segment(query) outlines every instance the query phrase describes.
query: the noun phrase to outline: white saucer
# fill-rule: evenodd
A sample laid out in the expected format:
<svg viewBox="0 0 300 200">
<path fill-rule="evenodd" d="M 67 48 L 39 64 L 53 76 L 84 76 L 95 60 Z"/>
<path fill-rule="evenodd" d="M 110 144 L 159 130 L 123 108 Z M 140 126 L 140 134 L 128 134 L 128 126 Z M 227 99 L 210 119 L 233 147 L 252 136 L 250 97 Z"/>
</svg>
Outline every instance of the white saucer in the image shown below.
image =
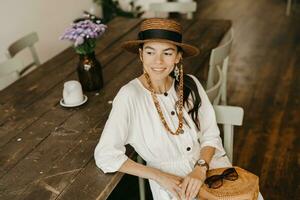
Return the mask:
<svg viewBox="0 0 300 200">
<path fill-rule="evenodd" d="M 89 98 L 85 95 L 84 94 L 84 98 L 82 102 L 75 104 L 65 104 L 63 98 L 60 100 L 60 105 L 64 107 L 76 107 L 81 105 L 85 103 L 88 99 Z"/>
</svg>

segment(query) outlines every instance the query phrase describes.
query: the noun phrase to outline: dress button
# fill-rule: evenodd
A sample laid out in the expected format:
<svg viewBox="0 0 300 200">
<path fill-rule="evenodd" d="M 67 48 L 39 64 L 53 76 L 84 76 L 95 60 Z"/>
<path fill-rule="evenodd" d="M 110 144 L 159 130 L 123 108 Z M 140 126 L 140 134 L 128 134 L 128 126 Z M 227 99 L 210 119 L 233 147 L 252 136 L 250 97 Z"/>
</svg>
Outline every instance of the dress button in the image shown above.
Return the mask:
<svg viewBox="0 0 300 200">
<path fill-rule="evenodd" d="M 164 96 L 168 96 L 168 93 L 166 92 L 164 92 Z"/>
<path fill-rule="evenodd" d="M 171 115 L 175 115 L 175 112 L 173 111 L 171 111 Z"/>
<path fill-rule="evenodd" d="M 186 150 L 189 151 L 191 150 L 191 147 L 187 147 Z"/>
</svg>

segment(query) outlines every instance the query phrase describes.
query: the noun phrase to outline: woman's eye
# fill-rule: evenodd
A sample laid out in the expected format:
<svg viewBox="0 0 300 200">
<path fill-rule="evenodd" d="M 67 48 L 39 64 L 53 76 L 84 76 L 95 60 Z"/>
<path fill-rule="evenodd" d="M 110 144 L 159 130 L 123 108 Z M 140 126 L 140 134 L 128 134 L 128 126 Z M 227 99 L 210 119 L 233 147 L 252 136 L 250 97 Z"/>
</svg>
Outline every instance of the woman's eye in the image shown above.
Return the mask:
<svg viewBox="0 0 300 200">
<path fill-rule="evenodd" d="M 171 56 L 173 54 L 171 53 L 165 52 L 164 54 L 168 56 Z"/>
<path fill-rule="evenodd" d="M 152 52 L 146 52 L 146 54 L 151 55 L 155 54 Z"/>
</svg>

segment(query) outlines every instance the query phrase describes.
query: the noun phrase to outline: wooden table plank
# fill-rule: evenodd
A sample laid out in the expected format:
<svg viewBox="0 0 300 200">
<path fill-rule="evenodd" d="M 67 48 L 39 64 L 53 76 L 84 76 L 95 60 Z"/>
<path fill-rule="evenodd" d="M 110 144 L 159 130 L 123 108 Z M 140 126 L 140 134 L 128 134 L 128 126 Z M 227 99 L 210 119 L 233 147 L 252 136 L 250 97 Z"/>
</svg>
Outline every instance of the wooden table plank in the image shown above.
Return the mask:
<svg viewBox="0 0 300 200">
<path fill-rule="evenodd" d="M 58 198 L 57 200 L 63 200 L 61 199 L 68 200 L 66 199 L 72 200 L 77 198 L 82 200 L 95 199 L 105 199 L 109 196 L 111 192 L 123 176 L 123 173 L 107 174 L 102 173 L 100 170 L 95 170 L 95 166 L 94 162 L 89 162 L 87 167 L 82 171 L 80 173 L 76 178 L 76 181 L 69 186 L 66 191 L 65 189 Z M 85 183 L 84 187 L 81 191 L 80 194 L 79 194 L 75 192 L 79 190 L 83 187 L 82 183 Z M 106 191 L 104 192 L 98 193 L 100 192 L 98 191 Z M 132 152 L 132 156 L 134 152 Z"/>
<path fill-rule="evenodd" d="M 12 133 L 14 128 L 9 129 L 13 124 L 5 120 L 0 129 L 0 137 L 2 133 L 7 140 L 0 149 L 1 166 L 0 171 L 1 178 L 0 183 L 0 199 L 54 199 L 59 196 L 59 199 L 72 199 L 80 188 L 97 188 L 93 191 L 87 190 L 81 193 L 80 199 L 106 198 L 122 176 L 121 172 L 106 176 L 96 168 L 93 158 L 93 151 L 100 135 L 110 110 L 110 106 L 107 101 L 112 100 L 119 88 L 133 78 L 137 76 L 142 72 L 140 62 L 135 55 L 123 52 L 119 48 L 120 40 L 126 40 L 137 34 L 137 29 L 133 29 L 116 40 L 99 53 L 104 62 L 104 75 L 105 87 L 100 91 L 98 97 L 93 93 L 89 93 L 89 103 L 77 109 L 62 109 L 57 103 L 61 96 L 63 80 L 58 81 L 55 86 L 39 91 L 46 95 L 36 99 L 26 112 L 33 112 L 35 116 L 29 119 L 33 121 L 23 122 L 27 115 L 23 112 L 19 112 L 24 108 L 14 111 L 18 117 L 13 121 L 20 130 L 11 138 L 4 131 L 8 129 Z M 212 47 L 216 46 L 229 27 L 227 22 L 223 20 L 223 26 L 217 25 L 221 21 L 211 20 L 196 20 L 184 23 L 185 30 L 187 30 L 186 41 L 192 41 L 202 45 L 203 51 L 202 56 L 191 59 L 186 69 L 192 71 L 202 66 L 198 63 L 199 58 L 206 59 Z M 212 31 L 212 38 L 205 34 L 195 34 L 200 30 Z M 64 75 L 69 78 L 76 78 L 74 71 Z M 136 28 L 140 20 L 133 20 L 135 25 L 131 28 Z M 39 108 L 45 105 L 44 111 L 39 113 Z M 68 63 L 75 62 L 73 57 Z M 17 143 L 16 138 L 23 138 Z M 110 181 L 101 183 L 104 179 Z M 214 31 L 219 34 L 213 35 Z M 206 39 L 211 41 L 205 43 Z M 217 26 L 220 28 L 210 28 Z M 101 188 L 98 184 L 102 184 Z"/>
<path fill-rule="evenodd" d="M 90 159 L 93 154 L 89 152 L 90 157 L 79 157 L 73 165 L 69 162 L 73 162 L 75 157 L 68 156 L 69 151 L 76 150 L 76 146 L 80 145 L 81 141 L 80 137 L 84 137 L 88 135 L 94 138 L 90 141 L 89 139 L 85 144 L 92 151 L 99 137 L 100 136 L 93 132 L 99 122 L 103 125 L 109 112 L 110 105 L 106 101 L 113 99 L 113 93 L 107 91 L 116 91 L 124 84 L 134 76 L 138 74 L 137 70 L 133 70 L 138 63 L 134 62 L 131 68 L 125 68 L 123 72 L 122 70 L 123 76 L 115 76 L 113 77 L 109 87 L 101 91 L 98 96 L 89 96 L 89 103 L 86 105 L 78 112 L 68 118 L 66 122 L 56 129 L 53 130 L 48 137 L 43 140 L 34 150 L 23 159 L 17 163 L 17 165 L 1 178 L 0 185 L 5 185 L 5 195 L 12 194 L 10 190 L 13 189 L 20 192 L 16 195 L 13 191 L 14 199 L 17 199 L 24 196 L 22 189 L 25 190 L 24 185 L 33 184 L 44 176 L 53 166 L 61 162 L 65 166 L 56 169 L 60 172 L 64 172 L 66 167 L 72 169 L 67 171 L 70 171 L 84 166 L 73 168 L 75 164 L 83 165 Z M 58 107 L 49 116 L 59 113 L 69 112 Z M 17 183 L 10 177 L 23 177 Z M 31 171 L 27 173 L 24 177 L 24 171 Z M 46 121 L 50 118 L 42 119 L 42 121 Z M 0 198 L 2 199 L 6 199 L 6 195 Z M 42 128 L 39 133 L 43 132 Z M 42 170 L 43 174 L 39 174 Z M 68 159 L 67 161 L 63 159 L 62 158 Z"/>
</svg>

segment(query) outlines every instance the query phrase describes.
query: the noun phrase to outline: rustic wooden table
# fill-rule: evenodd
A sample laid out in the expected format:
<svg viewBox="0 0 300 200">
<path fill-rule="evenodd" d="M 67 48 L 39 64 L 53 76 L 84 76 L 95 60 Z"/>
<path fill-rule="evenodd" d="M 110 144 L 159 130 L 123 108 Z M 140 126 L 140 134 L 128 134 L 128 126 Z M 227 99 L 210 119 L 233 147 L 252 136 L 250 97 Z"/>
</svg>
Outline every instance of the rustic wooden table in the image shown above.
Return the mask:
<svg viewBox="0 0 300 200">
<path fill-rule="evenodd" d="M 103 65 L 104 87 L 99 93 L 92 92 L 87 94 L 88 102 L 80 107 L 67 109 L 60 106 L 59 101 L 62 97 L 63 83 L 68 80 L 77 79 L 76 68 L 78 57 L 71 47 L 47 62 L 30 74 L 19 80 L 0 93 L 0 200 L 13 200 L 26 199 L 30 200 L 61 199 L 79 200 L 106 199 L 122 177 L 123 173 L 105 174 L 95 166 L 93 152 L 111 108 L 108 101 L 112 100 L 121 86 L 142 73 L 141 64 L 135 55 L 120 50 L 120 43 L 126 40 L 136 38 L 141 19 L 132 19 L 116 18 L 108 24 L 108 30 L 98 42 L 96 52 L 97 57 Z M 195 19 L 190 21 L 182 21 L 184 32 L 184 40 L 198 46 L 201 50 L 201 54 L 185 62 L 185 72 L 194 74 L 203 80 L 211 48 L 215 48 L 232 24 L 227 20 L 211 20 Z M 136 154 L 129 146 L 127 153 L 131 158 Z"/>
</svg>

